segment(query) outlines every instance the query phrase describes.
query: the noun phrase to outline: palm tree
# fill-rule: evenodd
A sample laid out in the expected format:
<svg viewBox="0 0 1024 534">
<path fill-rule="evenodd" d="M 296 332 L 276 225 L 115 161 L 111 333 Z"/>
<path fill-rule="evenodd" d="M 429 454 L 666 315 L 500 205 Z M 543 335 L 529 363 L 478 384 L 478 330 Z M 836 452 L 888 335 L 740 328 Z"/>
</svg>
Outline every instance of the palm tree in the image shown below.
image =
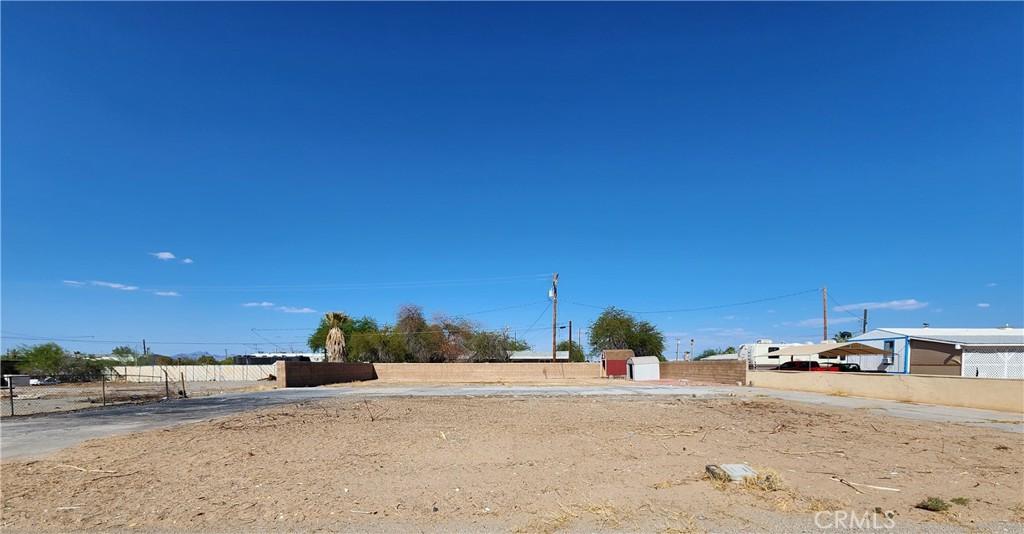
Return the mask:
<svg viewBox="0 0 1024 534">
<path fill-rule="evenodd" d="M 326 362 L 344 362 L 343 358 L 345 346 L 345 339 L 342 331 L 341 326 L 347 318 L 346 314 L 339 312 L 329 312 L 325 314 L 325 319 L 330 326 L 325 345 L 326 357 Z"/>
<path fill-rule="evenodd" d="M 833 336 L 833 340 L 837 342 L 842 343 L 849 341 L 853 336 L 852 332 L 846 331 L 842 331 Z"/>
</svg>

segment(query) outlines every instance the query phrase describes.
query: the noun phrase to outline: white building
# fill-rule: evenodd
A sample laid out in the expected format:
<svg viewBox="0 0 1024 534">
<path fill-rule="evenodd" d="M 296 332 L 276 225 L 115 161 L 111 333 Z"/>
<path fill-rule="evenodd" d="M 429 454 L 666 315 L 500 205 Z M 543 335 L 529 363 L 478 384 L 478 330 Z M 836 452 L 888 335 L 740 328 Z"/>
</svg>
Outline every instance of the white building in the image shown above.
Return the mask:
<svg viewBox="0 0 1024 534">
<path fill-rule="evenodd" d="M 794 343 L 774 342 L 770 339 L 758 339 L 753 344 L 742 344 L 737 352 L 739 359 L 746 360 L 751 368 L 758 369 L 763 369 L 772 368 L 778 366 L 785 361 L 791 361 L 788 357 L 784 360 L 777 355 L 771 354 L 785 347 L 799 345 L 799 343 Z M 817 361 L 816 355 L 810 355 L 808 356 L 796 356 L 795 359 L 800 361 L 807 360 Z"/>
<path fill-rule="evenodd" d="M 648 356 L 638 357 L 634 356 L 627 360 L 627 378 L 636 381 L 651 381 L 660 379 L 660 359 L 655 356 Z"/>
<path fill-rule="evenodd" d="M 891 372 L 986 378 L 1024 378 L 1024 328 L 903 328 L 897 327 L 876 329 L 851 339 L 858 342 L 882 348 L 887 355 L 880 357 L 879 369 Z M 861 367 L 868 370 L 862 362 Z"/>
</svg>

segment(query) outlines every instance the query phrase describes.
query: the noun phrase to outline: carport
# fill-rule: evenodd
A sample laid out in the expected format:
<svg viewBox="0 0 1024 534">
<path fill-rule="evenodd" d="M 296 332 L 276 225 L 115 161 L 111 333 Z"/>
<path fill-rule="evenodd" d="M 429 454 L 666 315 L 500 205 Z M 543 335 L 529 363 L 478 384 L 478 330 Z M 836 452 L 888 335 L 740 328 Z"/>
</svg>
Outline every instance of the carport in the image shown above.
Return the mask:
<svg viewBox="0 0 1024 534">
<path fill-rule="evenodd" d="M 847 342 L 845 343 L 824 343 L 787 346 L 771 353 L 780 357 L 789 357 L 789 361 L 794 361 L 795 358 L 824 360 L 826 364 L 830 360 L 836 360 L 846 363 L 856 363 L 864 370 L 866 365 L 860 361 L 865 357 L 872 357 L 876 359 L 883 359 L 887 354 L 891 357 L 885 350 L 858 342 Z"/>
</svg>

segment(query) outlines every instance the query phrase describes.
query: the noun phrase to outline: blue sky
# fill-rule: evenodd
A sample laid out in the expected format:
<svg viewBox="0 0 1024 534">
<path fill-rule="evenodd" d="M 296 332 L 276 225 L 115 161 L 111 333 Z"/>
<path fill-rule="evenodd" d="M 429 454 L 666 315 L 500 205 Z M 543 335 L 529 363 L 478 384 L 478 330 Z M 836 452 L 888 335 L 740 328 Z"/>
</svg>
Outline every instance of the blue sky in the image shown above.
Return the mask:
<svg viewBox="0 0 1024 534">
<path fill-rule="evenodd" d="M 560 318 L 585 326 L 605 304 L 640 311 L 692 309 L 807 291 L 827 285 L 832 296 L 833 329 L 855 329 L 861 303 L 871 303 L 871 326 L 989 326 L 1024 323 L 1024 186 L 1022 152 L 1024 6 L 1018 4 L 234 4 L 2 4 L 2 346 L 32 342 L 18 337 L 77 338 L 68 348 L 105 352 L 117 341 L 147 339 L 160 353 L 246 351 L 278 345 L 298 348 L 323 311 L 336 309 L 388 322 L 403 302 L 452 315 L 512 307 L 468 316 L 488 328 L 510 327 L 540 349 L 547 340 L 546 275 L 560 272 Z M 778 300 L 699 311 L 644 313 L 670 337 L 696 338 L 697 350 L 767 338 L 806 342 L 820 337 L 821 296 L 812 292 Z"/>
</svg>

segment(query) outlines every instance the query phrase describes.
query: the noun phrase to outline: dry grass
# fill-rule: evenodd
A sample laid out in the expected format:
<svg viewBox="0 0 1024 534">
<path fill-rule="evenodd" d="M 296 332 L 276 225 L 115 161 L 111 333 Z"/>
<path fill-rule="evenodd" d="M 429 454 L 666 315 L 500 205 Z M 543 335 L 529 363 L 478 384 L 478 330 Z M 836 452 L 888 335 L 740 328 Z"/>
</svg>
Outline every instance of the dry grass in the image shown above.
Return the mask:
<svg viewBox="0 0 1024 534">
<path fill-rule="evenodd" d="M 776 471 L 769 468 L 757 469 L 757 475 L 753 477 L 747 477 L 743 482 L 745 486 L 749 488 L 767 492 L 772 492 L 781 490 L 785 488 L 781 475 Z"/>
</svg>

